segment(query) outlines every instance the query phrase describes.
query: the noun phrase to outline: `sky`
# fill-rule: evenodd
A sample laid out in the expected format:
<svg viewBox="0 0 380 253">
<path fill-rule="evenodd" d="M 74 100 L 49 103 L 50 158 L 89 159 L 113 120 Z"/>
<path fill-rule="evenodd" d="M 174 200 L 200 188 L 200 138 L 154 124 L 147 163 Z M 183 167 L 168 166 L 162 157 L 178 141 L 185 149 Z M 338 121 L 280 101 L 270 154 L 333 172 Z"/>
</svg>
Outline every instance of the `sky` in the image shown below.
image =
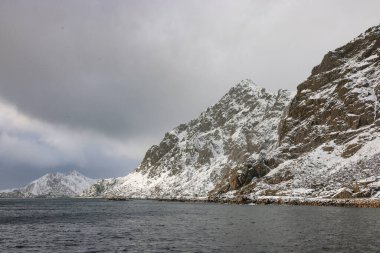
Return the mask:
<svg viewBox="0 0 380 253">
<path fill-rule="evenodd" d="M 380 0 L 353 1 L 347 0 L 278 0 L 256 1 L 196 0 L 186 1 L 110 0 L 106 1 L 92 0 L 1 0 L 0 5 L 0 189 L 22 186 L 48 172 L 77 170 L 89 177 L 98 178 L 124 176 L 135 168 L 151 145 L 158 144 L 165 134 L 177 125 L 188 121 L 216 102 L 235 84 L 246 78 L 271 91 L 282 89 L 294 90 L 310 74 L 312 67 L 320 62 L 324 54 L 346 43 L 370 27 L 380 23 Z"/>
</svg>

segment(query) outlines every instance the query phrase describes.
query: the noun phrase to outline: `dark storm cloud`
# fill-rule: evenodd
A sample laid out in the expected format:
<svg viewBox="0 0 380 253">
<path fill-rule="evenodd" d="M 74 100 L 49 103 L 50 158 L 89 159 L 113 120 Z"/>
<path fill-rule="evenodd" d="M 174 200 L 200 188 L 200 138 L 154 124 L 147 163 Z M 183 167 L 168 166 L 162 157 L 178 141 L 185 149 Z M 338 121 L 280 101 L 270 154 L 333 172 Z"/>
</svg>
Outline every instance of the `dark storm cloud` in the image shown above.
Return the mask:
<svg viewBox="0 0 380 253">
<path fill-rule="evenodd" d="M 297 84 L 307 77 L 312 67 L 319 63 L 324 53 L 348 41 L 370 26 L 379 23 L 380 2 L 376 0 L 360 1 L 339 0 L 335 1 L 223 1 L 219 0 L 201 1 L 137 1 L 17 0 L 1 0 L 0 8 L 0 96 L 5 103 L 13 105 L 30 120 L 37 121 L 44 126 L 33 130 L 33 134 L 52 138 L 53 134 L 46 134 L 46 129 L 58 136 L 67 136 L 67 130 L 78 136 L 91 131 L 91 137 L 81 139 L 82 143 L 70 138 L 71 146 L 78 152 L 85 153 L 82 157 L 72 156 L 66 146 L 63 151 L 60 146 L 52 151 L 40 151 L 49 157 L 29 161 L 29 167 L 63 167 L 67 164 L 79 165 L 97 175 L 101 174 L 102 169 L 94 164 L 109 164 L 110 175 L 124 174 L 123 165 L 130 169 L 142 158 L 145 149 L 160 139 L 164 133 L 178 124 L 189 120 L 214 103 L 236 82 L 248 78 L 271 90 L 282 88 L 294 90 Z M 17 134 L 17 145 L 24 145 L 26 141 L 38 150 L 43 149 L 43 145 Z M 92 151 L 93 139 L 106 144 Z M 104 155 L 106 151 L 119 153 L 118 159 Z M 63 132 L 51 130 L 57 127 L 68 128 Z M 7 119 L 0 127 L 4 128 L 11 121 Z M 8 167 L 15 168 L 15 160 Z"/>
</svg>

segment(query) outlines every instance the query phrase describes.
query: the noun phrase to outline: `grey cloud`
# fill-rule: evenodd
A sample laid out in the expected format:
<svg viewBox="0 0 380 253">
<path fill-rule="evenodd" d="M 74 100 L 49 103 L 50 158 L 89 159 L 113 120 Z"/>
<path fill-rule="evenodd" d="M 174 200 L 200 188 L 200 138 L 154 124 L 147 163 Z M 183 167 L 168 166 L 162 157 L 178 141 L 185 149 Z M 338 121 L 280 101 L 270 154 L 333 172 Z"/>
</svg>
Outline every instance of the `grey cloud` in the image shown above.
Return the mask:
<svg viewBox="0 0 380 253">
<path fill-rule="evenodd" d="M 367 1 L 366 5 L 352 1 L 321 1 L 317 3 L 309 1 L 213 1 L 62 1 L 2 1 L 0 11 L 1 46 L 0 73 L 0 94 L 8 101 L 16 105 L 24 112 L 47 121 L 82 128 L 90 128 L 115 136 L 157 135 L 179 123 L 189 119 L 214 102 L 232 85 L 241 79 L 250 78 L 270 89 L 286 88 L 292 89 L 307 76 L 312 66 L 318 63 L 325 51 L 333 48 L 378 21 L 377 16 L 380 5 L 377 1 Z M 344 3 L 345 9 L 340 7 Z"/>
</svg>

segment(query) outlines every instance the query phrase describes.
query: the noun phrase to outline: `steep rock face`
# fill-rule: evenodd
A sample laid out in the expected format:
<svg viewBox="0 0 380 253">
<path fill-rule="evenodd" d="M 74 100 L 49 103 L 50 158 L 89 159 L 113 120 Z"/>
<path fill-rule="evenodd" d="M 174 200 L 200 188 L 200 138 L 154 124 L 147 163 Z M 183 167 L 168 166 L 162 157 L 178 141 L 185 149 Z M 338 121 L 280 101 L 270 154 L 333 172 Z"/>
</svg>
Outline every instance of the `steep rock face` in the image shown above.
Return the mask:
<svg viewBox="0 0 380 253">
<path fill-rule="evenodd" d="M 326 197 L 340 197 L 344 196 L 361 197 L 378 196 L 380 188 L 380 130 L 379 110 L 380 80 L 380 25 L 368 30 L 344 46 L 326 54 L 321 63 L 313 69 L 310 77 L 298 86 L 297 93 L 289 106 L 287 114 L 279 124 L 279 146 L 269 154 L 270 163 L 266 163 L 270 168 L 270 172 L 262 178 L 254 177 L 250 184 L 228 193 L 224 197 L 264 195 L 295 196 Z M 373 179 L 370 183 L 366 183 L 369 178 Z"/>
<path fill-rule="evenodd" d="M 216 104 L 205 111 L 197 118 L 186 124 L 181 124 L 166 135 L 160 144 L 151 147 L 147 152 L 142 162 L 134 173 L 122 178 L 104 180 L 93 186 L 86 194 L 90 196 L 117 195 L 139 197 L 143 196 L 168 198 L 183 197 L 205 197 L 223 177 L 235 170 L 249 158 L 258 159 L 262 154 L 270 151 L 278 141 L 277 128 L 284 110 L 290 100 L 290 92 L 280 90 L 276 95 L 257 86 L 251 80 L 244 80 L 234 87 Z"/>
<path fill-rule="evenodd" d="M 295 158 L 304 153 L 310 152 L 322 144 L 333 140 L 337 143 L 343 143 L 371 127 L 375 127 L 374 123 L 378 121 L 380 88 L 380 32 L 379 27 L 374 27 L 342 47 L 325 55 L 321 63 L 313 69 L 310 77 L 298 86 L 297 93 L 290 106 L 287 117 L 282 121 L 279 134 L 281 150 L 286 158 Z M 363 141 L 359 141 L 356 145 L 347 146 L 342 157 L 350 157 L 363 146 Z"/>
<path fill-rule="evenodd" d="M 17 189 L 8 190 L 0 191 L 0 197 L 17 197 L 21 198 L 28 197 L 72 197 L 79 196 L 83 191 L 87 189 L 96 182 L 96 180 L 88 178 L 76 171 L 73 171 L 67 174 L 59 173 L 50 173 L 45 175 L 30 183 L 24 187 Z"/>
</svg>

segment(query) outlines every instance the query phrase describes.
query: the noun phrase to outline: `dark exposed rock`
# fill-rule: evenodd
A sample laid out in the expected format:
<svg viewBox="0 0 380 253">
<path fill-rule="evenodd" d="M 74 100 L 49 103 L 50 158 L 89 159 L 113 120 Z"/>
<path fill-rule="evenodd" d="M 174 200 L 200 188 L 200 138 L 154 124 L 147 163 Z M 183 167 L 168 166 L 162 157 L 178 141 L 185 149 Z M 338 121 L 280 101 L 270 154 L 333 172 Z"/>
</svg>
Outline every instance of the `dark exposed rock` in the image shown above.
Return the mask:
<svg viewBox="0 0 380 253">
<path fill-rule="evenodd" d="M 353 144 L 349 144 L 345 149 L 342 154 L 342 157 L 347 158 L 351 156 L 357 152 L 362 146 L 363 145 L 355 143 Z"/>
<path fill-rule="evenodd" d="M 360 191 L 352 194 L 352 197 L 355 198 L 368 198 L 372 196 L 370 195 L 372 195 L 370 190 L 363 190 L 365 191 Z"/>
<path fill-rule="evenodd" d="M 380 68 L 380 57 L 379 53 L 380 43 L 379 27 L 374 27 L 368 32 L 360 36 L 346 45 L 326 54 L 321 63 L 312 70 L 311 76 L 297 87 L 297 93 L 290 105 L 287 116 L 283 120 L 280 125 L 279 137 L 283 152 L 283 156 L 292 159 L 312 150 L 324 143 L 333 140 L 340 142 L 346 141 L 349 135 L 335 133 L 361 129 L 374 123 L 380 108 L 377 104 L 379 97 L 379 83 L 371 83 L 370 80 L 377 76 L 375 70 Z M 345 157 L 353 155 L 358 149 L 354 148 L 342 155 Z M 360 79 L 355 77 L 360 70 Z M 287 148 L 292 145 L 292 149 Z"/>
<path fill-rule="evenodd" d="M 223 178 L 220 183 L 215 186 L 214 190 L 209 193 L 209 197 L 214 197 L 221 194 L 225 193 L 229 191 L 238 190 L 245 186 L 251 184 L 253 178 L 260 178 L 264 176 L 271 171 L 266 163 L 267 161 L 262 158 L 256 161 L 249 161 L 248 163 L 240 165 L 228 171 Z M 244 190 L 247 191 L 247 189 Z"/>
<path fill-rule="evenodd" d="M 294 175 L 291 172 L 287 171 L 283 171 L 276 173 L 273 175 L 264 179 L 266 183 L 271 184 L 279 184 L 279 183 L 293 179 Z"/>
<path fill-rule="evenodd" d="M 333 198 L 340 199 L 344 199 L 351 198 L 353 197 L 353 193 L 352 190 L 351 190 L 347 188 L 344 188 L 342 189 L 337 193 L 333 196 Z"/>
</svg>

